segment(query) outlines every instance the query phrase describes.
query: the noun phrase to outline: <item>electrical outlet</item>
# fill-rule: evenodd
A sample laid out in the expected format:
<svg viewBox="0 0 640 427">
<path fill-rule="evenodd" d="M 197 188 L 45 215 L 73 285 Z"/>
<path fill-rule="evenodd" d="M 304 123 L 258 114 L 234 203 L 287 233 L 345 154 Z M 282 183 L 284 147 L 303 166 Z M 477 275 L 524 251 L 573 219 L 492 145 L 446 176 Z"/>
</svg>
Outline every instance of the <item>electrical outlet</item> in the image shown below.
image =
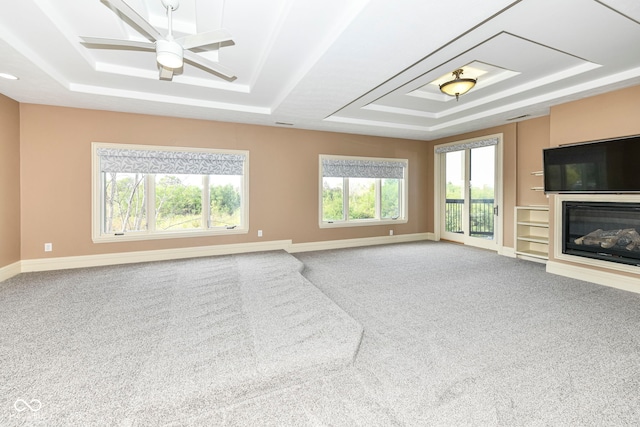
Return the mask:
<svg viewBox="0 0 640 427">
<path fill-rule="evenodd" d="M 44 251 L 47 252 L 51 252 L 52 250 L 52 243 L 45 243 L 44 246 Z"/>
<path fill-rule="evenodd" d="M 393 236 L 394 233 L 393 230 L 389 230 L 389 235 L 392 236 Z"/>
<path fill-rule="evenodd" d="M 263 232 L 262 230 L 258 230 L 258 237 L 262 237 L 263 236 Z"/>
</svg>

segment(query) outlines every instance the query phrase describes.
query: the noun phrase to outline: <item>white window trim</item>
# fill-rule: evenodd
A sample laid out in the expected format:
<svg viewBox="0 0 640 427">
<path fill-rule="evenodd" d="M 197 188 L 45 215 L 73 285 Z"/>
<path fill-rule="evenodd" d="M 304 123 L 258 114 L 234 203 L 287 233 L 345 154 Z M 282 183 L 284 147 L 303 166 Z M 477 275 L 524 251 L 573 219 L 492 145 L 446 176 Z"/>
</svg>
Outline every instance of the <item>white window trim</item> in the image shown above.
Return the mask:
<svg viewBox="0 0 640 427">
<path fill-rule="evenodd" d="M 157 146 L 96 142 L 92 142 L 92 242 L 97 243 L 107 243 L 131 241 L 141 241 L 162 239 L 185 238 L 240 234 L 247 234 L 249 230 L 249 151 L 243 150 L 230 150 L 187 147 Z M 104 197 L 100 169 L 100 160 L 96 150 L 100 148 L 115 148 L 137 150 L 196 152 L 235 154 L 241 154 L 245 157 L 243 178 L 242 225 L 231 229 L 219 227 L 215 228 L 178 231 L 168 231 L 164 232 L 158 231 L 131 231 L 122 235 L 102 235 L 102 204 Z M 208 213 L 208 207 L 203 206 L 203 221 L 207 221 L 204 215 Z"/>
<path fill-rule="evenodd" d="M 318 215 L 320 228 L 334 228 L 385 225 L 393 225 L 408 223 L 408 174 L 409 164 L 408 159 L 390 158 L 382 158 L 351 156 L 329 155 L 320 154 L 319 157 L 319 176 Z M 343 188 L 344 193 L 346 190 L 346 195 L 343 199 L 343 209 L 345 213 L 345 220 L 331 221 L 323 221 L 323 159 L 361 160 L 370 161 L 379 161 L 405 163 L 403 181 L 399 194 L 401 211 L 401 217 L 397 219 L 366 219 L 348 220 L 348 213 L 347 204 L 348 198 L 348 189 Z M 379 204 L 376 208 L 376 216 L 380 217 Z M 380 186 L 376 186 L 376 193 L 380 191 Z"/>
</svg>

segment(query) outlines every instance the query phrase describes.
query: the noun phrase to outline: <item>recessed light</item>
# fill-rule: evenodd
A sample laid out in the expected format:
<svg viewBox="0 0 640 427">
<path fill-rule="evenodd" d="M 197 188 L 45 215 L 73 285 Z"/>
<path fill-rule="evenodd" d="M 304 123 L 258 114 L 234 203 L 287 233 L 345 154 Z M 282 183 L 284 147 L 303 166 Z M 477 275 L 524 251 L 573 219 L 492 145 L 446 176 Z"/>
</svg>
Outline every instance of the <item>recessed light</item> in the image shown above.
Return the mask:
<svg viewBox="0 0 640 427">
<path fill-rule="evenodd" d="M 11 74 L 5 73 L 0 73 L 0 77 L 11 80 L 18 80 L 18 77 L 15 76 Z"/>
</svg>

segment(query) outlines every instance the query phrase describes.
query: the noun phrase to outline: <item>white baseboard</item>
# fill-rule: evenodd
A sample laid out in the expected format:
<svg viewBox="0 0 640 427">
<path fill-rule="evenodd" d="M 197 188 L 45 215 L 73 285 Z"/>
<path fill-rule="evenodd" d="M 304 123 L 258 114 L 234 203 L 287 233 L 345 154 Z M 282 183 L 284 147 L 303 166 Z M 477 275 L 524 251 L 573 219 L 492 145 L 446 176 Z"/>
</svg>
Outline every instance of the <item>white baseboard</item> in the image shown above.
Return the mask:
<svg viewBox="0 0 640 427">
<path fill-rule="evenodd" d="M 314 251 L 347 248 L 387 244 L 411 242 L 429 240 L 434 240 L 434 233 L 417 233 L 410 234 L 361 238 L 338 240 L 314 242 L 292 244 L 288 250 L 290 253 Z"/>
<path fill-rule="evenodd" d="M 21 262 L 19 261 L 1 268 L 0 269 L 0 282 L 1 282 L 17 275 L 21 273 Z"/>
<path fill-rule="evenodd" d="M 548 261 L 546 267 L 546 272 L 564 276 L 602 285 L 637 293 L 640 293 L 640 278 L 636 278 L 619 274 L 572 265 L 552 261 Z"/>
<path fill-rule="evenodd" d="M 27 272 L 55 270 L 123 264 L 166 260 L 243 253 L 274 250 L 287 250 L 291 244 L 291 240 L 283 240 L 248 243 L 210 246 L 146 251 L 92 255 L 41 259 L 23 260 L 21 272 Z"/>
<path fill-rule="evenodd" d="M 514 258 L 516 258 L 516 253 L 514 248 L 506 247 L 501 247 L 498 252 L 498 254 L 509 257 Z"/>
<path fill-rule="evenodd" d="M 0 269 L 0 282 L 4 274 L 7 278 L 23 272 L 30 272 L 92 267 L 110 265 L 125 264 L 220 255 L 276 250 L 285 250 L 291 253 L 320 250 L 398 243 L 427 240 L 434 240 L 434 233 L 418 233 L 412 234 L 366 238 L 292 244 L 292 240 L 284 240 L 198 247 L 145 251 L 79 256 L 36 259 L 24 260 L 13 265 Z"/>
</svg>

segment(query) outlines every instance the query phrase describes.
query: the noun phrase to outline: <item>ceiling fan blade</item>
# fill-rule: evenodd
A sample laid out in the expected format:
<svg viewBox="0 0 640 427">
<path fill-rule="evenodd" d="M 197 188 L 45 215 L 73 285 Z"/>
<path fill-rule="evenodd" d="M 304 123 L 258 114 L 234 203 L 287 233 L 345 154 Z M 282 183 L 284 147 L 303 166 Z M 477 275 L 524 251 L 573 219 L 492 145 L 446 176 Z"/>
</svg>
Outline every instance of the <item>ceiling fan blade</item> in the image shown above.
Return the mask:
<svg viewBox="0 0 640 427">
<path fill-rule="evenodd" d="M 81 35 L 82 44 L 97 45 L 109 47 L 135 49 L 156 50 L 155 43 L 151 42 L 144 42 L 128 40 L 112 39 L 107 38 L 89 37 L 82 37 Z"/>
<path fill-rule="evenodd" d="M 226 80 L 231 81 L 235 80 L 237 78 L 232 71 L 225 67 L 221 65 L 209 60 L 204 58 L 197 54 L 187 50 L 184 50 L 184 59 L 187 61 L 204 68 L 209 71 L 221 77 Z"/>
<path fill-rule="evenodd" d="M 172 80 L 173 75 L 174 71 L 173 69 L 159 65 L 159 76 L 160 80 Z"/>
<path fill-rule="evenodd" d="M 225 29 L 219 29 L 192 35 L 188 35 L 175 40 L 182 45 L 184 49 L 191 49 L 197 47 L 223 42 L 232 41 L 232 37 Z"/>
<path fill-rule="evenodd" d="M 110 4 L 115 8 L 127 18 L 140 29 L 154 40 L 162 39 L 164 38 L 161 33 L 146 20 L 140 15 L 130 6 L 122 0 L 101 0 Z"/>
</svg>

